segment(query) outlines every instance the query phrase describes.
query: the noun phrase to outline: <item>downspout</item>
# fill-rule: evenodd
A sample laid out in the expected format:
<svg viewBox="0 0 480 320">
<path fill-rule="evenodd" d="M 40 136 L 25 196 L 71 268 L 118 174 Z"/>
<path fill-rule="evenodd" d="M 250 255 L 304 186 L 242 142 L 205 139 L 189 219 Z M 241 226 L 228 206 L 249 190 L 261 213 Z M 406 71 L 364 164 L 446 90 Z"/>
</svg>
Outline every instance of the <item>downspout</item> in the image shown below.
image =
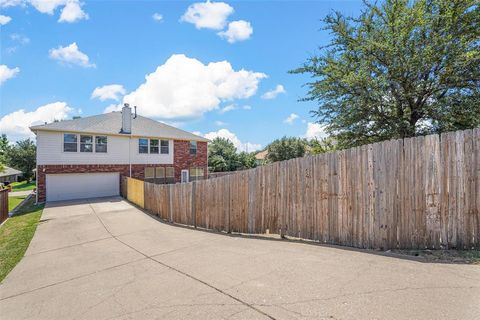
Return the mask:
<svg viewBox="0 0 480 320">
<path fill-rule="evenodd" d="M 132 171 L 131 156 L 131 133 L 129 136 L 129 176 L 131 179 L 132 175 Z"/>
</svg>

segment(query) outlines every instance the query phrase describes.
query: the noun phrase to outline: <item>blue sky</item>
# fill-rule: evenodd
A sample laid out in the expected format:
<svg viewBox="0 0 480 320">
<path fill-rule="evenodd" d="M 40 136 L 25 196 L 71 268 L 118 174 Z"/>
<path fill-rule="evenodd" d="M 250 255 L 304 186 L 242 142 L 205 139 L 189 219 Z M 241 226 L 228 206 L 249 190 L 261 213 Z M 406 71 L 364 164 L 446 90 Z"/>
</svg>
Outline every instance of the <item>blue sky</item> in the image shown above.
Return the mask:
<svg viewBox="0 0 480 320">
<path fill-rule="evenodd" d="M 56 119 L 68 119 L 76 115 L 87 116 L 117 109 L 124 101 L 137 105 L 139 113 L 209 137 L 222 136 L 232 139 L 240 149 L 257 149 L 282 136 L 312 136 L 321 134 L 321 129 L 308 112 L 316 107 L 314 102 L 298 102 L 307 92 L 302 85 L 310 79 L 307 75 L 292 75 L 287 72 L 299 66 L 322 45 L 329 42 L 328 32 L 322 30 L 322 17 L 336 9 L 347 15 L 358 15 L 362 5 L 360 1 L 239 1 L 217 2 L 163 1 L 126 1 L 30 0 L 0 0 L 1 47 L 0 76 L 0 132 L 5 133 L 13 140 L 28 137 L 28 125 Z"/>
</svg>

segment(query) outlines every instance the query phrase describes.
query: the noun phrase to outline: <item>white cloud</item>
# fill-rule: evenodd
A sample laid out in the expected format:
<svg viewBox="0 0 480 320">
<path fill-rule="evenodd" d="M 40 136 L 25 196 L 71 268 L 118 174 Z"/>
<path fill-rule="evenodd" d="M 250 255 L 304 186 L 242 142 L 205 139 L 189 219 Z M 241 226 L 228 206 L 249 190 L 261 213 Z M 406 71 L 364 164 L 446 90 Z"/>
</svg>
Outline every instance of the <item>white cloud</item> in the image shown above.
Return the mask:
<svg viewBox="0 0 480 320">
<path fill-rule="evenodd" d="M 195 25 L 197 29 L 207 28 L 217 30 L 223 29 L 226 23 L 228 16 L 232 14 L 234 10 L 231 6 L 226 3 L 222 2 L 213 2 L 207 1 L 204 3 L 195 3 L 189 6 L 184 14 L 181 18 L 181 21 L 189 22 Z"/>
<path fill-rule="evenodd" d="M 222 128 L 217 131 L 207 133 L 207 134 L 203 135 L 206 139 L 212 140 L 218 137 L 224 138 L 229 140 L 234 144 L 237 149 L 238 152 L 246 151 L 250 152 L 258 150 L 259 150 L 263 147 L 259 144 L 258 144 L 247 142 L 245 143 L 240 141 L 240 139 L 233 133 L 228 130 L 229 129 Z"/>
<path fill-rule="evenodd" d="M 83 19 L 87 20 L 89 17 L 82 9 L 81 7 L 82 5 L 79 1 L 75 0 L 69 0 L 66 4 L 64 8 L 62 9 L 60 17 L 58 21 L 59 22 L 64 22 L 71 23 L 76 22 Z"/>
<path fill-rule="evenodd" d="M 290 125 L 292 125 L 295 120 L 299 118 L 298 114 L 292 113 L 282 122 L 289 124 Z"/>
<path fill-rule="evenodd" d="M 13 112 L 4 116 L 0 119 L 0 123 L 1 133 L 5 133 L 11 140 L 15 141 L 35 136 L 29 129 L 30 126 L 42 124 L 45 122 L 51 122 L 55 120 L 65 120 L 74 110 L 68 106 L 66 102 L 55 102 L 38 107 L 35 111 L 28 112 L 23 109 Z"/>
<path fill-rule="evenodd" d="M 253 32 L 253 28 L 251 26 L 250 22 L 242 20 L 234 21 L 228 24 L 228 29 L 224 31 L 217 33 L 221 38 L 226 39 L 230 43 L 234 43 L 238 41 L 243 41 L 249 39 Z"/>
<path fill-rule="evenodd" d="M 285 94 L 286 92 L 285 87 L 284 89 L 283 85 L 278 84 L 275 89 L 268 91 L 261 96 L 262 99 L 267 99 L 267 100 L 276 98 L 279 94 Z"/>
<path fill-rule="evenodd" d="M 18 67 L 12 68 L 7 67 L 9 66 L 4 65 L 0 65 L 0 85 L 7 80 L 16 76 L 20 71 L 20 70 Z"/>
<path fill-rule="evenodd" d="M 121 96 L 125 95 L 126 91 L 124 87 L 122 85 L 116 84 L 110 84 L 112 85 L 107 85 L 100 87 L 96 87 L 92 93 L 91 97 L 92 99 L 97 98 L 98 98 L 102 101 L 104 101 L 108 99 L 119 101 L 120 97 Z"/>
<path fill-rule="evenodd" d="M 16 6 L 23 5 L 25 4 L 25 0 L 0 0 L 0 7 L 4 8 L 5 7 L 12 7 Z"/>
<path fill-rule="evenodd" d="M 228 61 L 213 62 L 206 64 L 182 54 L 177 54 L 172 56 L 162 65 L 158 66 L 153 73 L 146 75 L 145 80 L 136 90 L 125 96 L 123 102 L 138 106 L 138 112 L 144 116 L 165 119 L 195 118 L 201 116 L 206 112 L 218 109 L 221 102 L 237 99 L 249 98 L 256 93 L 259 81 L 267 76 L 262 73 L 241 69 L 236 72 Z"/>
<path fill-rule="evenodd" d="M 154 13 L 152 17 L 155 21 L 159 22 L 163 21 L 163 15 L 158 13 Z"/>
<path fill-rule="evenodd" d="M 30 4 L 36 8 L 39 12 L 48 14 L 53 15 L 53 14 L 57 7 L 62 6 L 66 4 L 67 0 L 29 0 Z"/>
<path fill-rule="evenodd" d="M 89 57 L 84 53 L 80 51 L 75 41 L 73 43 L 65 47 L 60 46 L 55 49 L 50 49 L 49 54 L 50 58 L 58 61 L 62 64 L 71 65 L 78 65 L 84 67 L 95 67 L 95 64 L 91 64 L 89 61 Z"/>
<path fill-rule="evenodd" d="M 305 138 L 309 140 L 314 139 L 322 139 L 327 137 L 328 136 L 325 130 L 325 126 L 317 123 L 308 122 L 307 125 L 307 129 L 305 134 Z"/>
<path fill-rule="evenodd" d="M 83 19 L 87 19 L 90 17 L 81 9 L 84 3 L 79 0 L 0 0 L 0 7 L 7 7 L 20 6 L 25 7 L 28 3 L 34 7 L 35 9 L 44 14 L 53 15 L 58 7 L 63 7 L 58 22 L 66 22 L 70 23 L 78 21 Z"/>
<path fill-rule="evenodd" d="M 217 126 L 225 126 L 228 124 L 222 121 L 221 121 L 218 120 L 213 123 Z"/>
<path fill-rule="evenodd" d="M 236 106 L 233 104 L 231 104 L 226 106 L 221 109 L 220 109 L 219 113 L 222 114 L 223 114 L 230 111 L 236 110 Z"/>
<path fill-rule="evenodd" d="M 1 26 L 5 25 L 11 21 L 12 19 L 11 17 L 3 15 L 0 15 L 0 25 L 3 25 Z"/>
<path fill-rule="evenodd" d="M 253 108 L 249 105 L 244 105 L 243 108 L 245 110 L 250 110 Z"/>
<path fill-rule="evenodd" d="M 104 109 L 103 113 L 108 113 L 116 111 L 121 111 L 122 109 L 122 104 L 112 104 L 108 106 Z"/>
<path fill-rule="evenodd" d="M 30 40 L 27 36 L 20 34 L 14 33 L 9 35 L 11 40 L 16 42 L 22 45 L 25 45 L 29 43 L 30 41 Z"/>
</svg>

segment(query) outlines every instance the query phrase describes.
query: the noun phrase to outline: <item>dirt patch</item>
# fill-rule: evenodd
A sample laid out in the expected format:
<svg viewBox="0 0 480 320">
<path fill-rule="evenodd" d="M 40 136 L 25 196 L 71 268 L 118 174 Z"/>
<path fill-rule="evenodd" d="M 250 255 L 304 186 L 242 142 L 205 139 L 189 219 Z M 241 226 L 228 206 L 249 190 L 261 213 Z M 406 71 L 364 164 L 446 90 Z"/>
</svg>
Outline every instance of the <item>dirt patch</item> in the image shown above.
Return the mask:
<svg viewBox="0 0 480 320">
<path fill-rule="evenodd" d="M 389 250 L 385 253 L 391 253 L 395 255 L 398 255 L 414 257 L 419 260 L 423 260 L 425 262 L 441 262 L 448 263 L 471 264 L 480 264 L 480 250 L 401 250 L 398 249 L 394 250 Z"/>
</svg>

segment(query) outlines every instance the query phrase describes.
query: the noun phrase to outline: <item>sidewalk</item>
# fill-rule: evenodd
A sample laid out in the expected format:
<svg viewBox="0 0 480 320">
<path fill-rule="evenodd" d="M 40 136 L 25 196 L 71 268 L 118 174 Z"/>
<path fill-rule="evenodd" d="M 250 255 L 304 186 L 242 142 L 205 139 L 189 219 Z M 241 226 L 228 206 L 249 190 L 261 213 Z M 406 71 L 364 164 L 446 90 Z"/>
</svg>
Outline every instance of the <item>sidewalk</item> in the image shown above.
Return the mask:
<svg viewBox="0 0 480 320">
<path fill-rule="evenodd" d="M 28 191 L 23 191 L 9 192 L 9 197 L 20 196 L 24 196 L 28 195 L 34 191 L 30 190 L 26 190 Z"/>
</svg>

